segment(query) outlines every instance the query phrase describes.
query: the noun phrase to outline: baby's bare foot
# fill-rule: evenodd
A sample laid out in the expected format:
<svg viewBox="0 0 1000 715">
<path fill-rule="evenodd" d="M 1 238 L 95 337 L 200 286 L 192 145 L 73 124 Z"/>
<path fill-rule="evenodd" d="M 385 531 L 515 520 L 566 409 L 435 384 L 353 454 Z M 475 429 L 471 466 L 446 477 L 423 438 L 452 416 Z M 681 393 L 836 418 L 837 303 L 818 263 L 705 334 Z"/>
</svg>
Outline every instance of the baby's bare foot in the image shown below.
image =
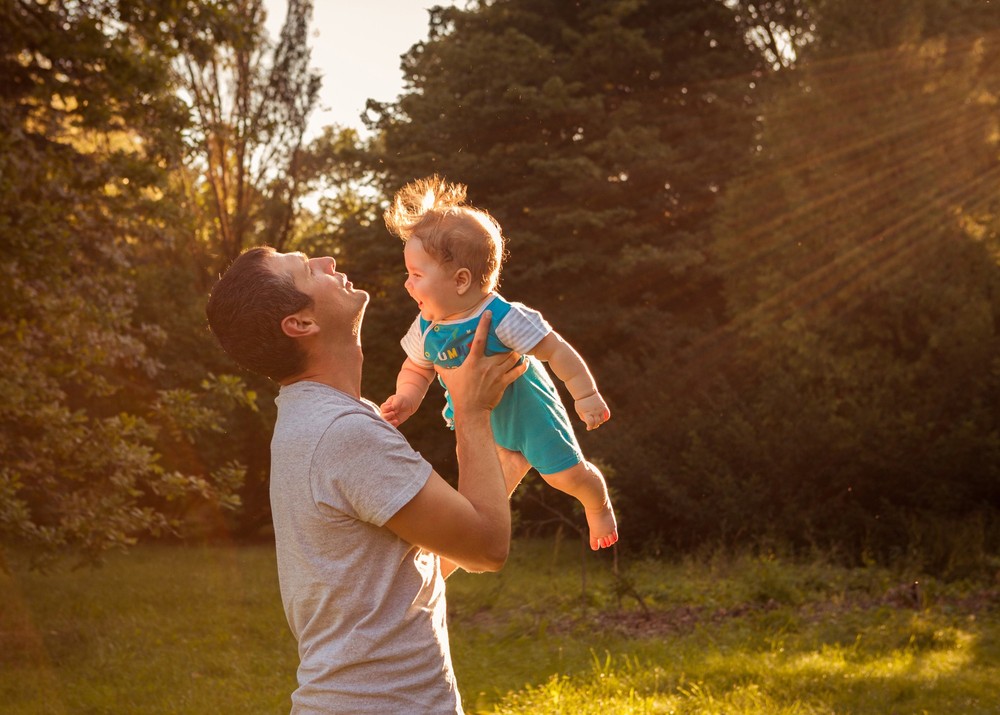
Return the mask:
<svg viewBox="0 0 1000 715">
<path fill-rule="evenodd" d="M 590 533 L 590 545 L 592 550 L 597 550 L 609 547 L 618 541 L 618 532 L 613 509 L 609 499 L 602 506 L 594 510 L 585 509 L 586 516 Z"/>
</svg>

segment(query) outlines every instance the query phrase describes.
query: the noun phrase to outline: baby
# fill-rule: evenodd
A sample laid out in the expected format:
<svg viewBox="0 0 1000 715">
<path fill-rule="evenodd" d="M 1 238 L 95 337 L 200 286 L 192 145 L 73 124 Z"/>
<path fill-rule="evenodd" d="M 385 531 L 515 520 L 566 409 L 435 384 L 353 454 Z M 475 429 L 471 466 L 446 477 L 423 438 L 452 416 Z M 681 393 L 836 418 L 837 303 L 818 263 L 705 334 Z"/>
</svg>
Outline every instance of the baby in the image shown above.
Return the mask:
<svg viewBox="0 0 1000 715">
<path fill-rule="evenodd" d="M 610 412 L 585 362 L 570 344 L 564 341 L 534 309 L 504 300 L 496 291 L 505 245 L 498 223 L 486 212 L 466 204 L 466 187 L 434 177 L 411 182 L 398 191 L 384 217 L 388 230 L 403 240 L 407 278 L 405 287 L 421 311 L 400 343 L 407 356 L 397 377 L 396 392 L 381 405 L 382 416 L 396 427 L 417 411 L 435 375 L 434 365 L 450 368 L 461 364 L 467 354 L 481 314 L 488 309 L 492 315 L 487 354 L 516 351 L 530 363 L 527 372 L 509 387 L 490 417 L 497 445 L 521 453 L 548 484 L 576 498 L 585 508 L 592 550 L 608 547 L 618 541 L 617 523 L 602 473 L 584 458 L 560 396 L 542 362 L 546 362 L 572 395 L 577 413 L 590 431 L 610 419 Z M 453 429 L 450 398 L 446 393 L 445 419 Z"/>
</svg>

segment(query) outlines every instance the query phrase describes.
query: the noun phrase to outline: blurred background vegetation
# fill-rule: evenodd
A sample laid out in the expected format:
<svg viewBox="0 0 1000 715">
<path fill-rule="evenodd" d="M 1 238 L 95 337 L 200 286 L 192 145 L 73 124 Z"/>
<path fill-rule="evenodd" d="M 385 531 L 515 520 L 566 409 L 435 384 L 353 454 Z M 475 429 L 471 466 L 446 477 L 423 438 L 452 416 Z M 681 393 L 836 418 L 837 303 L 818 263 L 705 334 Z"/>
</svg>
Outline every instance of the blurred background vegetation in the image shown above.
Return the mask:
<svg viewBox="0 0 1000 715">
<path fill-rule="evenodd" d="M 215 278 L 243 248 L 259 244 L 330 255 L 372 298 L 365 324 L 365 395 L 378 403 L 389 394 L 403 354 L 398 343 L 415 310 L 402 287 L 401 247 L 380 222 L 386 197 L 410 179 L 436 173 L 469 185 L 470 200 L 499 219 L 509 243 L 501 291 L 538 309 L 587 359 L 614 414 L 607 427 L 580 436 L 585 452 L 606 470 L 627 552 L 646 557 L 769 543 L 794 551 L 823 550 L 851 564 L 904 560 L 943 577 L 974 576 L 1000 548 L 1000 222 L 1000 6 L 987 0 L 483 0 L 431 10 L 427 36 L 403 57 L 404 91 L 394 103 L 368 102 L 364 132 L 332 125 L 307 142 L 306 126 L 322 80 L 309 61 L 310 1 L 291 0 L 281 34 L 268 37 L 262 0 L 3 0 L 0 17 L 0 540 L 43 557 L 71 552 L 87 560 L 147 537 L 268 539 L 268 453 L 275 386 L 236 369 L 208 334 L 203 305 Z M 522 534 L 553 529 L 553 515 L 584 525 L 573 504 L 529 478 L 516 497 Z M 453 438 L 442 426 L 433 395 L 402 431 L 445 476 L 455 472 Z"/>
</svg>

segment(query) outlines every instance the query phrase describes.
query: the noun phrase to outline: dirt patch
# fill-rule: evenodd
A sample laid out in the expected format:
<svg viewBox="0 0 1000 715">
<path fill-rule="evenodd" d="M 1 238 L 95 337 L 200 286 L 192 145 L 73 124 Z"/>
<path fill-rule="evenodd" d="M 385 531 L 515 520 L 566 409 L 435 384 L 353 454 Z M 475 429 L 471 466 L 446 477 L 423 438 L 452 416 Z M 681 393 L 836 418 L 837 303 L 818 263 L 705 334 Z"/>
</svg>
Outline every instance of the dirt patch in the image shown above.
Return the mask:
<svg viewBox="0 0 1000 715">
<path fill-rule="evenodd" d="M 1000 589 L 988 589 L 953 598 L 935 598 L 931 604 L 919 589 L 908 584 L 891 589 L 879 597 L 859 596 L 830 601 L 810 602 L 797 606 L 784 605 L 772 600 L 764 603 L 746 603 L 724 608 L 681 606 L 666 609 L 589 611 L 586 616 L 530 613 L 524 611 L 514 614 L 485 610 L 470 614 L 453 614 L 453 621 L 491 630 L 505 626 L 514 630 L 541 631 L 556 634 L 588 630 L 593 632 L 614 633 L 624 637 L 638 639 L 689 633 L 700 625 L 718 625 L 729 621 L 788 608 L 806 620 L 816 622 L 853 611 L 884 607 L 919 610 L 929 609 L 972 615 L 1000 609 Z"/>
</svg>

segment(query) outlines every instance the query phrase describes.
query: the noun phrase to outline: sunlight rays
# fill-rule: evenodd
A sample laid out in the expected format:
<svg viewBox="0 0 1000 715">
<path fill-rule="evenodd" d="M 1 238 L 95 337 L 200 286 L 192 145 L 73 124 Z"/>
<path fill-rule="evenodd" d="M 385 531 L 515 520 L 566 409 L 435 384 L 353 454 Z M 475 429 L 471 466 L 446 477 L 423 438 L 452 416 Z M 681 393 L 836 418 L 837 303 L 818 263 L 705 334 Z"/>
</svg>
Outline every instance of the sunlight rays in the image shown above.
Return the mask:
<svg viewBox="0 0 1000 715">
<path fill-rule="evenodd" d="M 888 281 L 935 260 L 950 238 L 964 235 L 961 217 L 969 212 L 989 214 L 1000 186 L 1000 166 L 988 158 L 996 151 L 996 119 L 989 109 L 996 100 L 982 78 L 968 72 L 982 63 L 983 44 L 970 42 L 921 54 L 919 46 L 837 59 L 805 70 L 802 82 L 810 84 L 799 100 L 781 107 L 766 121 L 772 170 L 734 188 L 735 210 L 725 211 L 728 224 L 718 226 L 718 250 L 726 274 L 738 277 L 731 320 L 687 349 L 682 358 L 692 376 L 715 370 L 737 340 L 788 327 L 787 320 L 812 321 L 823 315 L 844 314 L 857 309 Z"/>
</svg>

